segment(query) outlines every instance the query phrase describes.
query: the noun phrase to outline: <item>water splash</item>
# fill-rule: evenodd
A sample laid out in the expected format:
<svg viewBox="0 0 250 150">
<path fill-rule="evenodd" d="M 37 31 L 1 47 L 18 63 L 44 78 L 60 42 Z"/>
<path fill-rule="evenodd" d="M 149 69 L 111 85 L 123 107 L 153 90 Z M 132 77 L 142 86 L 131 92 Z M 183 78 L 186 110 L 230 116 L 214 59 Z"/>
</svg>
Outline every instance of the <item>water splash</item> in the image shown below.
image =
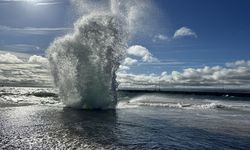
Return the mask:
<svg viewBox="0 0 250 150">
<path fill-rule="evenodd" d="M 117 0 L 110 0 L 110 8 L 106 11 L 94 11 L 78 19 L 74 25 L 74 29 L 73 33 L 68 34 L 63 37 L 58 38 L 52 43 L 48 49 L 48 58 L 50 63 L 52 75 L 53 75 L 55 84 L 59 89 L 59 95 L 66 106 L 90 109 L 100 109 L 115 108 L 117 101 L 117 97 L 116 90 L 117 86 L 116 77 L 116 72 L 121 62 L 124 58 L 130 29 L 129 12 L 130 8 L 128 4 Z"/>
</svg>

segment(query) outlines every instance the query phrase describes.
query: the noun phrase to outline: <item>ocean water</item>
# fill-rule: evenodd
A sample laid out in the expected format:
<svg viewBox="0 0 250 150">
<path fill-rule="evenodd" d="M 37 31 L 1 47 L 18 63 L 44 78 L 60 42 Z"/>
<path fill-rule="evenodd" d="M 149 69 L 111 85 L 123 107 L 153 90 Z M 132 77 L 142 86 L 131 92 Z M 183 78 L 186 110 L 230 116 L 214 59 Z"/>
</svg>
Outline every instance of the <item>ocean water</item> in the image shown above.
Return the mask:
<svg viewBox="0 0 250 150">
<path fill-rule="evenodd" d="M 51 88 L 45 88 L 1 87 L 0 92 L 0 149 L 246 149 L 250 149 L 250 99 L 246 97 L 214 96 L 181 95 L 152 93 L 136 93 L 122 92 L 118 93 L 118 104 L 116 109 L 110 110 L 91 110 L 75 109 L 66 107 L 60 101 L 57 94 L 59 91 Z"/>
</svg>

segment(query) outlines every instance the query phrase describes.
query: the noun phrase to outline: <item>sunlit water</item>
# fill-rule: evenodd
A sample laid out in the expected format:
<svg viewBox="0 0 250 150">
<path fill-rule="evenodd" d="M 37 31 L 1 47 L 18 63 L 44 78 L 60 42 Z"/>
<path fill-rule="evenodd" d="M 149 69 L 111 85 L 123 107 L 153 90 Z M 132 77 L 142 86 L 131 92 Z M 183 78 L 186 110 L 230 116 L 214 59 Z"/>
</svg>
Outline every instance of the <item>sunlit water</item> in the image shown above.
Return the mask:
<svg viewBox="0 0 250 150">
<path fill-rule="evenodd" d="M 103 149 L 204 149 L 250 149 L 250 98 L 245 98 L 222 96 L 223 97 L 209 96 L 181 95 L 174 95 L 147 93 L 136 94 L 128 93 L 119 93 L 119 100 L 117 109 L 113 110 L 95 110 L 95 111 L 65 108 L 57 96 L 57 90 L 46 88 L 0 88 L 0 149 Z"/>
</svg>

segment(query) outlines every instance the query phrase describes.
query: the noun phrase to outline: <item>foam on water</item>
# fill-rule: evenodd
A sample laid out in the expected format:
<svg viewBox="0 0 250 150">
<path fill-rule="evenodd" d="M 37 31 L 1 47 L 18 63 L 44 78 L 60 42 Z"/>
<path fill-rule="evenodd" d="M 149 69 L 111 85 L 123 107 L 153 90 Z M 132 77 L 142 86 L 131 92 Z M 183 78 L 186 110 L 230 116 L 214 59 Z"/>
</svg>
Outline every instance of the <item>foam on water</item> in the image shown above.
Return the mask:
<svg viewBox="0 0 250 150">
<path fill-rule="evenodd" d="M 95 11 L 95 9 L 90 13 L 79 18 L 74 25 L 74 29 L 73 33 L 68 34 L 55 40 L 48 49 L 48 56 L 55 84 L 59 89 L 59 95 L 62 100 L 67 106 L 90 109 L 97 109 L 115 108 L 117 101 L 117 96 L 116 91 L 117 87 L 116 76 L 116 72 L 121 62 L 125 56 L 129 34 L 131 29 L 129 16 L 132 5 L 131 1 L 128 3 L 117 0 L 110 0 L 110 8 L 104 11 Z"/>
<path fill-rule="evenodd" d="M 59 100 L 58 97 L 57 90 L 53 88 L 41 88 L 23 87 L 1 87 L 0 90 L 0 107 L 8 107 L 17 106 L 36 105 L 50 105 L 57 106 L 62 105 Z"/>
<path fill-rule="evenodd" d="M 248 102 L 240 101 L 231 101 L 220 99 L 222 100 L 216 100 L 212 98 L 206 97 L 208 98 L 203 98 L 198 96 L 194 96 L 190 97 L 187 94 L 186 96 L 182 95 L 183 96 L 177 95 L 172 95 L 152 94 L 144 94 L 139 96 L 133 97 L 130 99 L 126 101 L 122 101 L 118 103 L 117 108 L 120 109 L 126 108 L 147 107 L 154 107 L 173 108 L 191 110 L 229 110 L 250 111 L 250 106 Z M 223 97 L 219 97 L 217 98 L 221 98 Z"/>
</svg>

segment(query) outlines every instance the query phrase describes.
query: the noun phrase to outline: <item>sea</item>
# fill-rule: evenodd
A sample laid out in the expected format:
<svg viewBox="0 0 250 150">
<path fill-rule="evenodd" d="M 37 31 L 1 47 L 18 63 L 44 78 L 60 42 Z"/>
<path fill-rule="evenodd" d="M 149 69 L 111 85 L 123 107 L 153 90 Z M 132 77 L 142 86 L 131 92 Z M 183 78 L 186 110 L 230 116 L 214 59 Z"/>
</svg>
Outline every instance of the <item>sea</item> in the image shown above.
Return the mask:
<svg viewBox="0 0 250 150">
<path fill-rule="evenodd" d="M 52 88 L 16 87 L 0 87 L 0 149 L 6 150 L 25 149 L 68 149 L 140 149 L 154 149 L 158 150 L 165 149 L 184 150 L 195 149 L 204 150 L 208 149 L 245 150 L 250 150 L 250 97 L 238 97 L 226 95 L 219 96 L 187 94 L 177 94 L 137 92 L 118 92 L 118 103 L 116 109 L 98 110 L 75 109 L 67 107 L 61 102 L 56 89 Z"/>
</svg>

